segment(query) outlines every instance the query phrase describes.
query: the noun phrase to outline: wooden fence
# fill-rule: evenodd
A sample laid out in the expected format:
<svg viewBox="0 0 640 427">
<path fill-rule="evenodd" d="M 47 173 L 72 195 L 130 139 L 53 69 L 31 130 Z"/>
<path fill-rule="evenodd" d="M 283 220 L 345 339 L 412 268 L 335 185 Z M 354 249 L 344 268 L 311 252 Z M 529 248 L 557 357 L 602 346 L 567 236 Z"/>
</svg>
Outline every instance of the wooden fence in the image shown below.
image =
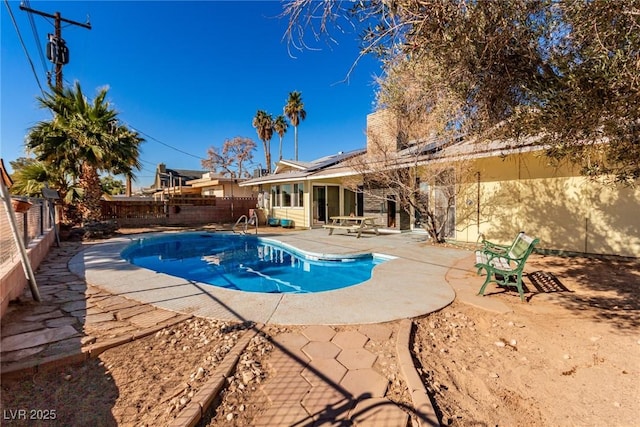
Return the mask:
<svg viewBox="0 0 640 427">
<path fill-rule="evenodd" d="M 164 201 L 151 200 L 147 201 L 133 200 L 102 201 L 102 220 L 115 220 L 120 227 L 134 227 L 158 225 L 201 225 L 213 223 L 227 223 L 234 222 L 242 215 L 249 215 L 249 209 L 255 208 L 257 204 L 257 198 L 251 197 L 225 197 L 203 196 L 195 197 L 177 196 Z"/>
</svg>

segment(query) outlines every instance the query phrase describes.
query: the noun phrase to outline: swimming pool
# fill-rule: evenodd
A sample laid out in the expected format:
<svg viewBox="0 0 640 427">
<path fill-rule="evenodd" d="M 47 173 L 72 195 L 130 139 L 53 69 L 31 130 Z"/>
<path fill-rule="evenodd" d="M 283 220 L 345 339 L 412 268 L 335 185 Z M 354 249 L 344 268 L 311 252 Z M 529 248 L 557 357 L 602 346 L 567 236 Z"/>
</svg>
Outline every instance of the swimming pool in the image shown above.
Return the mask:
<svg viewBox="0 0 640 427">
<path fill-rule="evenodd" d="M 136 266 L 198 282 L 229 289 L 265 293 L 314 293 L 338 289 L 355 285 L 371 278 L 373 268 L 388 258 L 379 255 L 363 254 L 340 256 L 322 256 L 306 253 L 278 242 L 253 236 L 207 233 L 182 233 L 173 235 L 138 239 L 121 252 L 121 257 Z"/>
</svg>

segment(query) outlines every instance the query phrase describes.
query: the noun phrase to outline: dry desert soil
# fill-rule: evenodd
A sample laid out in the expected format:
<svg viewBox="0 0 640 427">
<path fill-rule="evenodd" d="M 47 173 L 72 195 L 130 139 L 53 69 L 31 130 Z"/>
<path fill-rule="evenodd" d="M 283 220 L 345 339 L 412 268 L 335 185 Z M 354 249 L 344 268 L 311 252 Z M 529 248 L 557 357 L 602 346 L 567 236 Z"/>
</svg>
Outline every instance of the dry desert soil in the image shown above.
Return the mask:
<svg viewBox="0 0 640 427">
<path fill-rule="evenodd" d="M 485 297 L 500 300 L 513 309 L 509 314 L 498 314 L 456 301 L 440 311 L 414 320 L 411 347 L 416 367 L 424 382 L 442 425 L 467 426 L 636 426 L 640 417 L 640 264 L 639 260 L 570 258 L 536 255 L 529 258 L 525 283 L 533 289 L 533 281 L 548 282 L 547 291 L 529 293 L 527 302 L 521 303 L 516 292 L 491 289 Z M 56 408 L 56 420 L 37 425 L 84 426 L 161 426 L 170 422 L 243 333 L 243 325 L 205 319 L 193 318 L 145 338 L 105 351 L 98 358 L 19 380 L 2 382 L 2 408 Z M 200 424 L 206 426 L 253 425 L 267 406 L 259 385 L 269 378 L 270 339 L 280 333 L 294 331 L 297 327 L 267 326 L 248 346 L 215 407 Z M 391 380 L 390 399 L 409 404 L 409 394 L 393 369 L 382 370 Z M 393 366 L 393 351 L 381 344 L 377 354 L 387 367 Z M 34 425 L 5 419 L 2 425 Z"/>
</svg>

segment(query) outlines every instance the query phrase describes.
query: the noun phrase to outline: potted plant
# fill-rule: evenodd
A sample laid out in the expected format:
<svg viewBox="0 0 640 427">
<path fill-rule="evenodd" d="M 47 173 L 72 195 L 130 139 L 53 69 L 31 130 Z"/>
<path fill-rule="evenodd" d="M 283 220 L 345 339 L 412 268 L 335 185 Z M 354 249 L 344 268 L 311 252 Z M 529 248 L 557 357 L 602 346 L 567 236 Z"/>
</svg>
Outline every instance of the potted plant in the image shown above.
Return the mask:
<svg viewBox="0 0 640 427">
<path fill-rule="evenodd" d="M 293 220 L 289 219 L 281 219 L 280 221 L 280 225 L 285 228 L 292 228 L 293 226 Z"/>
<path fill-rule="evenodd" d="M 12 198 L 11 200 L 13 208 L 16 213 L 24 213 L 28 211 L 31 207 L 32 203 L 27 200 L 20 198 Z"/>
<path fill-rule="evenodd" d="M 278 226 L 280 223 L 280 219 L 278 218 L 274 218 L 272 217 L 268 219 L 268 225 L 271 226 Z"/>
</svg>

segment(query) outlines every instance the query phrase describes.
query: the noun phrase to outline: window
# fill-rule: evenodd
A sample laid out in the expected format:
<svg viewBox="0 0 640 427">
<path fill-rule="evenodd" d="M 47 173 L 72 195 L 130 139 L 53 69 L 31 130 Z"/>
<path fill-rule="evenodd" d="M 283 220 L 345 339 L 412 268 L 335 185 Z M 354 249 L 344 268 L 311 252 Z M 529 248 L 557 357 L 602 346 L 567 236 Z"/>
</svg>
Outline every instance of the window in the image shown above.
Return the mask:
<svg viewBox="0 0 640 427">
<path fill-rule="evenodd" d="M 304 191 L 304 187 L 303 183 L 295 183 L 297 184 L 293 184 L 293 188 L 294 202 L 293 206 L 302 207 L 303 207 L 303 202 L 304 198 L 303 195 Z"/>
<path fill-rule="evenodd" d="M 291 184 L 284 184 L 281 186 L 282 190 L 282 201 L 281 206 L 284 207 L 291 207 L 292 205 Z"/>
<path fill-rule="evenodd" d="M 275 207 L 279 207 L 281 206 L 280 193 L 280 187 L 281 186 L 277 185 L 271 187 L 271 196 L 272 206 Z"/>
<path fill-rule="evenodd" d="M 304 183 L 296 183 L 294 184 L 288 184 L 276 185 L 271 187 L 271 195 L 272 207 L 303 207 L 303 203 Z"/>
</svg>

